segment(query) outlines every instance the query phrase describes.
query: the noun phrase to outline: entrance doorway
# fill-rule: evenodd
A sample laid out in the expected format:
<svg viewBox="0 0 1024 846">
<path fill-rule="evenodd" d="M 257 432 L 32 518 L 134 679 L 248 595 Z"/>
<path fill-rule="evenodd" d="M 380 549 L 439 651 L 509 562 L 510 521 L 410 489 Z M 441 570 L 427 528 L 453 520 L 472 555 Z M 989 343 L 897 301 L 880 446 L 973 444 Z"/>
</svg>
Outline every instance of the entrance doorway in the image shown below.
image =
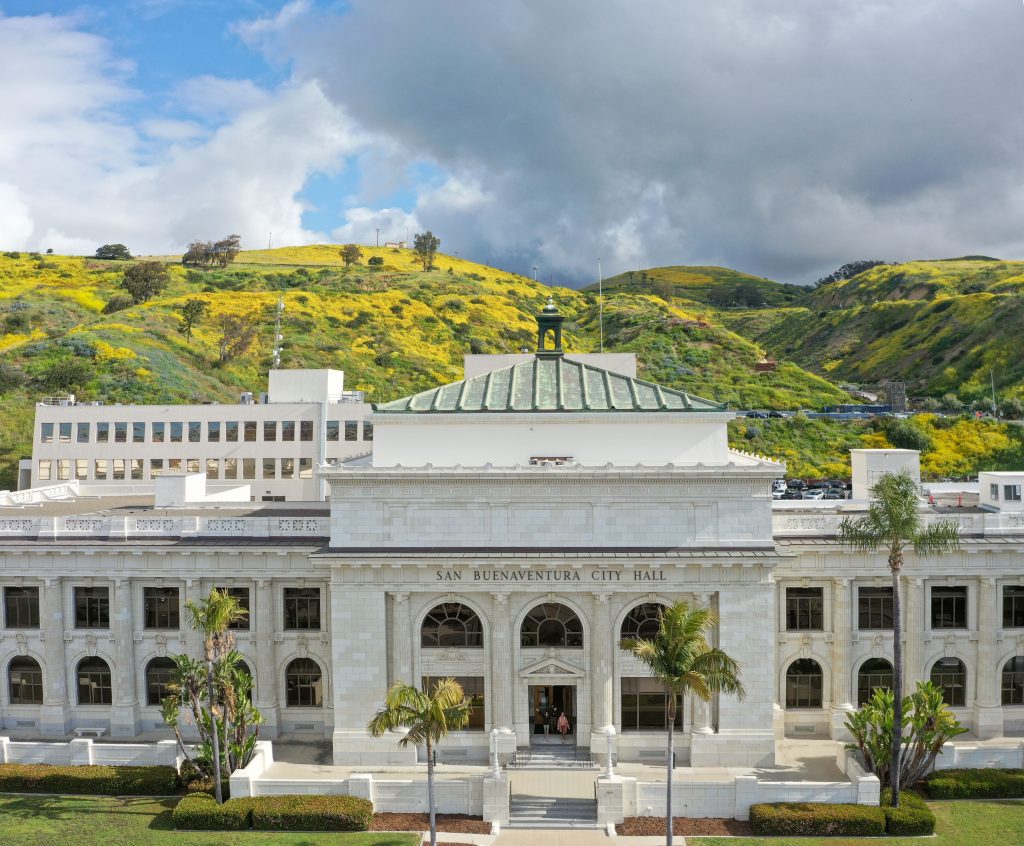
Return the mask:
<svg viewBox="0 0 1024 846">
<path fill-rule="evenodd" d="M 529 709 L 532 727 L 531 744 L 538 745 L 564 742 L 558 727 L 559 716 L 564 713 L 568 720 L 569 728 L 564 739 L 565 743 L 576 744 L 577 713 L 576 708 L 576 688 L 572 685 L 530 685 L 528 689 L 529 693 Z"/>
</svg>

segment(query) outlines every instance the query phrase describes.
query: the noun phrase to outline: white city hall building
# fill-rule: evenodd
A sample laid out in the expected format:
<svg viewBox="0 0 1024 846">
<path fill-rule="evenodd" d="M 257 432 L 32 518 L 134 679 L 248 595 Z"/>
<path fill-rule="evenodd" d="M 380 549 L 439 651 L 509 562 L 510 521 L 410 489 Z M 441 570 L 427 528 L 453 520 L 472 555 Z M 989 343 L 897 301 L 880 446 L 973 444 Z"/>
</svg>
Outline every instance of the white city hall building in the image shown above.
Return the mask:
<svg viewBox="0 0 1024 846">
<path fill-rule="evenodd" d="M 839 519 L 865 509 L 866 488 L 883 471 L 916 465 L 916 452 L 857 451 L 853 501 L 773 503 L 771 489 L 785 466 L 728 448 L 726 425 L 733 413 L 714 403 L 634 378 L 629 357 L 565 356 L 560 347 L 560 316 L 551 304 L 540 316 L 537 353 L 475 367 L 465 380 L 374 407 L 372 455 L 319 463 L 315 470 L 329 487 L 329 501 L 262 502 L 248 490 L 204 491 L 202 476 L 158 475 L 150 493 L 111 485 L 96 497 L 50 481 L 0 501 L 0 581 L 2 592 L 0 723 L 9 736 L 64 736 L 77 726 L 106 727 L 114 737 L 131 737 L 161 727 L 159 704 L 170 678 L 171 654 L 200 650 L 199 637 L 185 625 L 184 601 L 201 599 L 214 587 L 230 589 L 251 613 L 235 632 L 269 736 L 331 739 L 336 764 L 406 763 L 412 754 L 388 738 L 371 739 L 364 728 L 392 682 L 454 676 L 476 705 L 470 726 L 442 743 L 440 761 L 486 761 L 491 729 L 499 729 L 502 756 L 543 737 L 561 712 L 570 720 L 572 741 L 600 758 L 614 736 L 619 760 L 658 762 L 664 753 L 664 694 L 642 666 L 618 647 L 621 637 L 651 634 L 661 606 L 681 599 L 715 609 L 720 618 L 713 642 L 740 661 L 746 698 L 720 695 L 711 703 L 687 702 L 678 715 L 680 765 L 770 766 L 780 737 L 841 738 L 844 715 L 891 675 L 891 596 L 884 556 L 850 552 L 835 540 Z M 909 677 L 938 681 L 961 720 L 982 738 L 1024 731 L 1024 514 L 1021 510 L 1021 474 L 983 474 L 981 502 L 958 506 L 921 503 L 927 519 L 955 519 L 964 530 L 961 551 L 925 559 L 909 555 L 905 570 L 906 659 Z M 77 424 L 73 408 L 46 422 Z M 252 459 L 273 448 L 255 440 Z"/>
</svg>

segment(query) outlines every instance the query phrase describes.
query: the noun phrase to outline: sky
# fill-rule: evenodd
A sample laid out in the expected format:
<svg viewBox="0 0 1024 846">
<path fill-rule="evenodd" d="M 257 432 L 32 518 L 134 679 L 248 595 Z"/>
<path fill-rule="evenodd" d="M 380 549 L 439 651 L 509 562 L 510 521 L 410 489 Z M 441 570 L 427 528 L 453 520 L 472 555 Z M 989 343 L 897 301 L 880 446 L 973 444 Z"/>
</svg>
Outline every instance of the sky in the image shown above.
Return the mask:
<svg viewBox="0 0 1024 846">
<path fill-rule="evenodd" d="M 94 0 L 90 2 L 0 0 L 0 248 L 90 254 L 103 243 L 124 243 L 137 255 L 182 252 L 189 242 L 240 234 L 246 248 L 336 242 L 382 243 L 430 229 L 440 238 L 442 251 L 564 284 L 585 284 L 628 269 L 679 264 L 723 265 L 777 280 L 807 283 L 855 259 L 907 260 L 977 254 L 1024 260 L 1024 4 L 1019 0 L 440 0 Z"/>
</svg>

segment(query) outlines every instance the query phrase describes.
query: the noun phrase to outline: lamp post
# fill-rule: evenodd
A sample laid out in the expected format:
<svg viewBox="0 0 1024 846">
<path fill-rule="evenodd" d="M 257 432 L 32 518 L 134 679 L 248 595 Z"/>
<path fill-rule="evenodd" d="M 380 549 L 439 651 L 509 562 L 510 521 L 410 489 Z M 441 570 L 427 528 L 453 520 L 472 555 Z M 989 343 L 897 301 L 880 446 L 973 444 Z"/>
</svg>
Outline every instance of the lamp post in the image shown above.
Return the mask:
<svg viewBox="0 0 1024 846">
<path fill-rule="evenodd" d="M 610 778 L 614 778 L 613 763 L 613 749 L 615 734 L 615 730 L 614 726 L 610 725 L 603 730 L 606 738 L 607 755 L 605 777 Z"/>
<path fill-rule="evenodd" d="M 499 732 L 497 728 L 493 728 L 490 733 L 492 764 L 492 773 L 494 778 L 501 778 L 501 773 L 498 751 L 498 738 Z"/>
</svg>

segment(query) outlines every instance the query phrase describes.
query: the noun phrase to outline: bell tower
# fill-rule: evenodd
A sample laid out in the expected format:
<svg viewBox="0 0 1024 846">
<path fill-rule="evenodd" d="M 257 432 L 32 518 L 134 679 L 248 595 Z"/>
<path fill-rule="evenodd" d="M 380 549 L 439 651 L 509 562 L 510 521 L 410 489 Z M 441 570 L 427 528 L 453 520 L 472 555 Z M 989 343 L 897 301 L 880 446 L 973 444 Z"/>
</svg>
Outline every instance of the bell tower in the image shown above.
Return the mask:
<svg viewBox="0 0 1024 846">
<path fill-rule="evenodd" d="M 564 353 L 562 348 L 561 333 L 564 316 L 559 313 L 552 297 L 549 297 L 548 303 L 536 317 L 538 327 L 536 356 L 541 357 L 561 357 Z M 549 332 L 553 334 L 553 347 L 549 349 L 547 344 Z"/>
</svg>

